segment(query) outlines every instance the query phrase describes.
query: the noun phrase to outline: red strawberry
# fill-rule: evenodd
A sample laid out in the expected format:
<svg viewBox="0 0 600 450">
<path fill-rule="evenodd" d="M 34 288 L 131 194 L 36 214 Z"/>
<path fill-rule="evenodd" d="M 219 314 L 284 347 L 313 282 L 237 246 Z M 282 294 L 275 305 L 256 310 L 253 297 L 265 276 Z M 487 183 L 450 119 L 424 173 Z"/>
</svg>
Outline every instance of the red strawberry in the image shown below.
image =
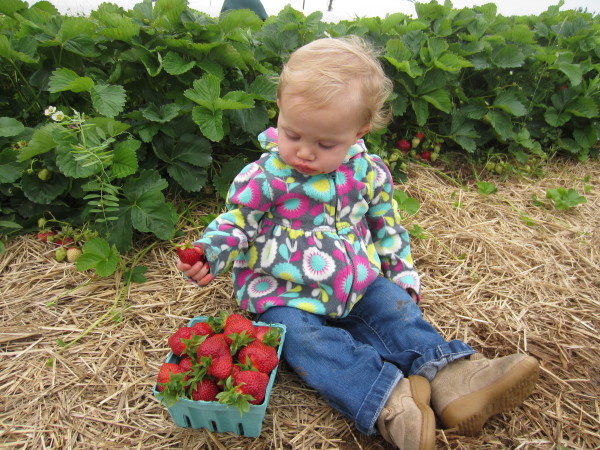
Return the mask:
<svg viewBox="0 0 600 450">
<path fill-rule="evenodd" d="M 173 377 L 174 374 L 178 374 L 186 372 L 178 364 L 170 363 L 163 363 L 159 371 L 157 379 L 158 386 L 157 389 L 159 392 L 163 392 L 169 385 L 173 381 L 177 382 L 177 377 Z M 178 377 L 182 379 L 184 377 Z"/>
<path fill-rule="evenodd" d="M 193 366 L 193 362 L 190 356 L 186 356 L 180 360 L 179 365 L 185 372 L 188 372 L 192 370 Z"/>
<path fill-rule="evenodd" d="M 243 364 L 247 364 L 251 363 L 254 368 L 261 372 L 268 374 L 276 367 L 279 361 L 278 360 L 277 351 L 272 347 L 263 343 L 263 342 L 257 340 L 252 342 L 240 350 L 238 356 L 239 361 Z"/>
<path fill-rule="evenodd" d="M 207 373 L 219 379 L 227 378 L 231 373 L 233 366 L 233 360 L 229 346 L 225 340 L 223 334 L 216 334 L 209 337 L 199 345 L 197 352 L 197 357 L 198 361 L 207 361 L 202 357 L 211 357 L 212 359 Z"/>
<path fill-rule="evenodd" d="M 405 153 L 409 151 L 411 147 L 411 143 L 404 139 L 402 139 L 397 141 L 396 147 Z"/>
<path fill-rule="evenodd" d="M 254 400 L 249 400 L 249 403 L 257 405 L 262 403 L 266 393 L 266 389 L 269 382 L 269 376 L 264 373 L 253 371 L 245 371 L 243 370 L 233 376 L 234 385 L 236 386 L 237 391 L 243 394 L 252 396 Z"/>
<path fill-rule="evenodd" d="M 37 236 L 39 240 L 43 242 L 47 242 L 49 237 L 56 235 L 56 232 L 55 232 L 51 230 L 43 230 L 39 232 Z"/>
<path fill-rule="evenodd" d="M 191 328 L 186 326 L 180 328 L 173 334 L 168 338 L 168 344 L 171 349 L 175 355 L 180 356 L 183 354 L 187 346 L 181 339 L 190 340 L 194 334 Z"/>
<path fill-rule="evenodd" d="M 206 322 L 198 322 L 191 326 L 193 333 L 197 335 L 208 336 L 215 334 L 211 326 Z"/>
<path fill-rule="evenodd" d="M 74 243 L 74 239 L 70 237 L 64 237 L 60 238 L 54 238 L 53 242 L 56 247 L 67 247 Z"/>
<path fill-rule="evenodd" d="M 176 247 L 176 250 L 179 257 L 180 261 L 186 264 L 192 265 L 199 261 L 204 259 L 203 254 L 203 250 L 201 246 L 189 243 L 185 243 Z"/>
<path fill-rule="evenodd" d="M 251 320 L 245 317 L 240 314 L 232 314 L 227 317 L 224 326 L 223 333 L 228 344 L 231 345 L 233 340 L 231 334 L 241 334 L 244 332 L 246 333 L 246 337 L 254 338 L 255 334 L 254 330 L 254 326 Z M 244 342 L 248 343 L 249 341 Z"/>
<path fill-rule="evenodd" d="M 427 151 L 422 152 L 420 155 L 421 158 L 428 161 L 431 161 L 431 152 L 427 150 Z"/>
<path fill-rule="evenodd" d="M 218 386 L 215 380 L 209 378 L 205 378 L 205 379 L 198 381 L 192 391 L 192 399 L 196 401 L 217 401 L 217 395 L 220 391 Z"/>
<path fill-rule="evenodd" d="M 415 137 L 419 139 L 420 140 L 422 140 L 424 138 L 424 134 L 420 132 L 416 132 L 418 133 L 415 133 Z"/>
<path fill-rule="evenodd" d="M 270 346 L 275 347 L 279 346 L 281 333 L 279 329 L 274 327 L 264 326 L 256 326 L 255 329 L 255 335 L 256 339 Z"/>
</svg>

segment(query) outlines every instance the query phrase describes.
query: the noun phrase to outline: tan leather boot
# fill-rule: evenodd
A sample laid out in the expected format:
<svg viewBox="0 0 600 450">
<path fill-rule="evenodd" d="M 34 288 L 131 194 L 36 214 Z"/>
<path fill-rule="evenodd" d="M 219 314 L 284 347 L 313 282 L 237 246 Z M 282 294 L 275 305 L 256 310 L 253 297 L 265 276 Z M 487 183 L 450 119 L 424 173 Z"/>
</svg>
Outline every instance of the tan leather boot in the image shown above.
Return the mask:
<svg viewBox="0 0 600 450">
<path fill-rule="evenodd" d="M 470 358 L 454 361 L 440 371 L 431 383 L 433 409 L 446 428 L 457 428 L 460 434 L 473 435 L 480 431 L 487 420 L 492 416 L 518 406 L 530 395 L 537 381 L 539 372 L 539 363 L 535 358 L 522 354 L 514 354 L 504 357 L 490 360 L 479 354 L 473 354 Z"/>
<path fill-rule="evenodd" d="M 433 450 L 435 446 L 435 415 L 429 405 L 431 392 L 429 382 L 426 378 L 418 376 L 411 376 L 402 379 L 392 392 L 377 421 L 378 428 L 385 440 L 395 445 L 402 450 Z"/>
</svg>

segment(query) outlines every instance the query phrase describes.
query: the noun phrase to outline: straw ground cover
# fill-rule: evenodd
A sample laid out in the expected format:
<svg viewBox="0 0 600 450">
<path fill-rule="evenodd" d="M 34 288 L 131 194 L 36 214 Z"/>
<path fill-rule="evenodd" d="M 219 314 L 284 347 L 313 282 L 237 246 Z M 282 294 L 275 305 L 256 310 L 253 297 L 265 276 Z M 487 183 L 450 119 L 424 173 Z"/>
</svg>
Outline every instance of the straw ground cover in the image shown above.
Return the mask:
<svg viewBox="0 0 600 450">
<path fill-rule="evenodd" d="M 223 276 L 203 290 L 184 282 L 175 269 L 173 249 L 166 243 L 155 243 L 140 262 L 148 267 L 147 282 L 130 286 L 120 298 L 120 285 L 114 278 L 95 280 L 66 263 L 55 262 L 47 247 L 28 235 L 12 241 L 0 262 L 0 399 L 0 448 L 279 449 L 365 449 L 390 448 L 380 437 L 367 438 L 358 434 L 351 422 L 333 411 L 282 362 L 260 437 L 253 439 L 176 427 L 151 392 L 159 366 L 168 353 L 167 336 L 194 316 L 237 311 L 228 276 Z M 438 431 L 438 448 L 530 448 L 591 449 L 600 447 L 599 393 L 600 389 L 600 314 L 599 278 L 600 162 L 580 164 L 555 161 L 544 179 L 497 181 L 498 194 L 483 196 L 475 188 L 463 189 L 433 169 L 413 165 L 405 191 L 421 202 L 421 213 L 407 220 L 407 229 L 418 223 L 425 231 L 424 239 L 413 239 L 413 247 L 424 282 L 424 315 L 448 338 L 462 338 L 490 358 L 520 351 L 533 355 L 541 361 L 541 378 L 533 395 L 520 408 L 492 419 L 479 437 L 463 438 L 450 430 Z M 563 212 L 532 205 L 532 194 L 543 200 L 547 188 L 566 187 L 583 192 L 586 184 L 591 186 L 585 205 Z M 115 304 L 123 320 L 106 319 L 68 349 L 59 353 L 58 338 L 70 343 Z M 520 217 L 524 212 L 534 223 L 527 226 Z M 194 238 L 198 232 L 190 226 L 185 230 Z"/>
</svg>

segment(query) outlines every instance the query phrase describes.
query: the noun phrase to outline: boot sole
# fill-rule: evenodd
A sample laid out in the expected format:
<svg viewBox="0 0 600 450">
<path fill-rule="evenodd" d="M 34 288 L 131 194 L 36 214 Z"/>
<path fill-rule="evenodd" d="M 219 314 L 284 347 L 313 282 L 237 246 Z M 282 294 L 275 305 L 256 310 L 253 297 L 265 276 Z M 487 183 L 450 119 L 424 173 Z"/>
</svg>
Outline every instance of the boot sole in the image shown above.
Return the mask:
<svg viewBox="0 0 600 450">
<path fill-rule="evenodd" d="M 435 415 L 430 406 L 431 392 L 430 383 L 426 378 L 418 376 L 409 376 L 411 392 L 413 400 L 421 412 L 423 417 L 421 432 L 419 450 L 435 450 Z"/>
<path fill-rule="evenodd" d="M 509 372 L 495 383 L 483 389 L 460 398 L 451 403 L 445 408 L 440 417 L 444 425 L 449 428 L 456 428 L 460 434 L 469 436 L 477 434 L 483 427 L 484 423 L 493 415 L 509 410 L 518 406 L 530 395 L 534 388 L 539 375 L 539 363 L 534 357 L 527 357 L 514 366 Z"/>
</svg>

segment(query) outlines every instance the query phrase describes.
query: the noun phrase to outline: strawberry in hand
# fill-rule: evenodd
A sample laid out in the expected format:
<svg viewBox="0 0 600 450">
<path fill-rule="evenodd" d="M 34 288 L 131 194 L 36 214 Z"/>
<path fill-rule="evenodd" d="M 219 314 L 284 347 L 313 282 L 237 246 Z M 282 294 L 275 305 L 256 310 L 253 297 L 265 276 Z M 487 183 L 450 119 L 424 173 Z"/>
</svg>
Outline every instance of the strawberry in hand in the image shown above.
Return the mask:
<svg viewBox="0 0 600 450">
<path fill-rule="evenodd" d="M 188 242 L 187 243 L 179 245 L 176 248 L 177 253 L 181 262 L 193 266 L 196 262 L 201 261 L 205 262 L 204 254 L 203 250 L 201 246 L 192 244 Z"/>
</svg>

